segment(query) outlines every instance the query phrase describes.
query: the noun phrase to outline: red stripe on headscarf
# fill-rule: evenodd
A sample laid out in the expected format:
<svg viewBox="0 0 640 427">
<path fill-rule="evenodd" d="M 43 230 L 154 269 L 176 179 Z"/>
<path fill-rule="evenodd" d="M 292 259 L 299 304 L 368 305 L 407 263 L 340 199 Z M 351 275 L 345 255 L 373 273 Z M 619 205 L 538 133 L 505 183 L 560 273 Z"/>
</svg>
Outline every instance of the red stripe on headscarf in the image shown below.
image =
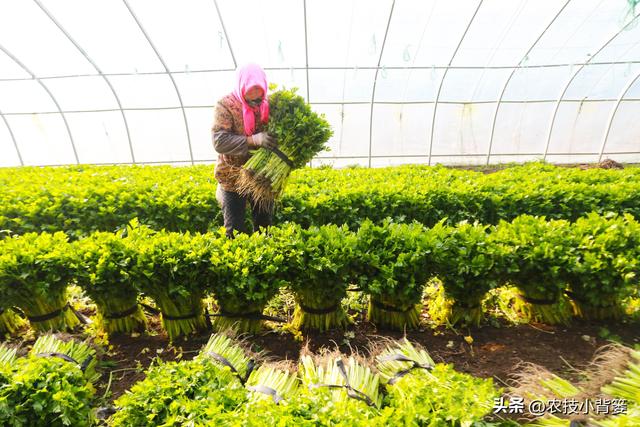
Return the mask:
<svg viewBox="0 0 640 427">
<path fill-rule="evenodd" d="M 259 110 L 262 124 L 267 123 L 269 116 L 269 107 L 267 94 L 268 86 L 265 72 L 259 65 L 251 63 L 240 68 L 237 73 L 237 83 L 236 88 L 233 93 L 236 98 L 242 103 L 245 134 L 248 136 L 254 134 L 255 130 L 255 120 L 254 113 Z M 245 93 L 254 86 L 262 88 L 264 96 L 261 105 L 256 107 L 252 107 L 245 101 Z"/>
</svg>

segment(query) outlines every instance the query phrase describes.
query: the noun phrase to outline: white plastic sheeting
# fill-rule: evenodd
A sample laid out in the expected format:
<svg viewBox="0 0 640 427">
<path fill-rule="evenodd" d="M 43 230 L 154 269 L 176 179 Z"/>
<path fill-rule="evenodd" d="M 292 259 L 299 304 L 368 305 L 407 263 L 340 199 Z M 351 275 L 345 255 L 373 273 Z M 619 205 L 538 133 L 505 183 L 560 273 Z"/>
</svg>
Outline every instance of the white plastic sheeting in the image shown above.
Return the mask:
<svg viewBox="0 0 640 427">
<path fill-rule="evenodd" d="M 88 163 L 164 163 L 187 164 L 215 161 L 210 132 L 215 101 L 232 90 L 237 66 L 254 61 L 265 67 L 270 82 L 294 88 L 331 121 L 334 131 L 329 150 L 312 162 L 338 165 L 359 164 L 374 166 L 407 163 L 455 163 L 476 164 L 544 159 L 554 162 L 597 161 L 605 157 L 627 162 L 640 162 L 640 6 L 633 0 L 40 0 L 3 0 L 0 4 L 0 166 Z"/>
</svg>

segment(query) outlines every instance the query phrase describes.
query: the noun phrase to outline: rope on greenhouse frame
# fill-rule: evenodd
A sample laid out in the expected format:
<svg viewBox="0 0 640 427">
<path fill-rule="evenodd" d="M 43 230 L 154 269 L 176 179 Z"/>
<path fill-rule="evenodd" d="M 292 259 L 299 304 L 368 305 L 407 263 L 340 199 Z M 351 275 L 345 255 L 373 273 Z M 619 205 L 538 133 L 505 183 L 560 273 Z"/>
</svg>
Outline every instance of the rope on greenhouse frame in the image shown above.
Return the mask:
<svg viewBox="0 0 640 427">
<path fill-rule="evenodd" d="M 391 385 L 395 384 L 397 381 L 412 371 L 416 369 L 424 369 L 430 371 L 435 367 L 433 365 L 420 363 L 402 354 L 391 354 L 379 358 L 380 362 L 394 361 L 409 362 L 413 364 L 410 367 L 399 371 L 392 377 L 388 380 L 388 384 Z"/>
<path fill-rule="evenodd" d="M 352 387 L 349 383 L 348 376 L 342 360 L 337 360 L 336 365 L 340 373 L 345 381 L 345 385 L 333 384 L 327 384 L 313 383 L 309 385 L 309 388 L 318 388 L 322 387 L 331 388 L 343 388 L 347 390 L 347 395 L 351 398 L 365 402 L 369 406 L 375 406 L 375 404 L 369 396 L 363 392 Z"/>
<path fill-rule="evenodd" d="M 38 353 L 34 356 L 39 357 L 56 357 L 75 364 L 79 366 L 82 372 L 86 372 L 85 371 L 93 359 L 93 356 L 89 355 L 82 363 L 79 362 L 73 358 L 65 354 L 57 352 L 47 352 L 43 353 Z"/>
<path fill-rule="evenodd" d="M 243 377 L 240 373 L 232 363 L 227 359 L 223 356 L 216 352 L 211 351 L 204 353 L 209 356 L 223 365 L 230 368 L 231 371 L 237 376 L 243 386 L 244 386 L 255 367 L 255 361 L 252 359 L 250 359 L 247 365 L 247 370 L 245 375 Z"/>
<path fill-rule="evenodd" d="M 271 396 L 275 404 L 279 404 L 279 402 L 283 400 L 282 396 L 279 395 L 276 390 L 270 387 L 263 385 L 257 385 L 255 386 L 248 386 L 247 389 L 251 391 L 257 392 Z"/>
<path fill-rule="evenodd" d="M 304 305 L 299 303 L 299 306 L 302 310 L 303 311 L 307 313 L 319 315 L 332 313 L 338 310 L 339 306 L 336 304 L 330 307 L 326 308 L 322 308 L 320 309 L 308 307 Z"/>
</svg>

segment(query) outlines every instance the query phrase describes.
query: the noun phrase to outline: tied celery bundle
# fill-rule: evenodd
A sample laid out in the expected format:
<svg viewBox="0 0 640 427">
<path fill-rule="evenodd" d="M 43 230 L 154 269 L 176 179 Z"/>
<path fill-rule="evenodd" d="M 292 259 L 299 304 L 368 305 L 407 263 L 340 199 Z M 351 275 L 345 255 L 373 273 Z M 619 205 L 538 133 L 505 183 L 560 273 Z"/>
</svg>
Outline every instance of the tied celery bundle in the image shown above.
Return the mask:
<svg viewBox="0 0 640 427">
<path fill-rule="evenodd" d="M 17 314 L 13 309 L 9 307 L 5 308 L 0 307 L 0 336 L 7 334 L 13 334 L 19 330 L 25 323 L 24 319 Z"/>
<path fill-rule="evenodd" d="M 292 397 L 297 394 L 299 383 L 296 373 L 285 369 L 280 369 L 275 366 L 262 365 L 252 372 L 245 386 L 251 391 L 250 403 L 253 403 L 264 400 L 279 404 L 287 401 Z"/>
<path fill-rule="evenodd" d="M 218 333 L 212 335 L 205 346 L 201 350 L 199 354 L 196 358 L 205 359 L 209 359 L 218 364 L 222 369 L 226 369 L 233 374 L 243 383 L 251 373 L 253 362 L 249 357 L 244 347 L 225 333 Z"/>
<path fill-rule="evenodd" d="M 640 350 L 631 350 L 631 357 L 628 363 L 626 370 L 622 373 L 614 378 L 612 382 L 602 388 L 602 391 L 608 395 L 627 400 L 631 404 L 637 406 L 640 410 Z"/>
<path fill-rule="evenodd" d="M 443 226 L 441 222 L 427 232 L 433 234 L 438 244 L 434 246 L 433 252 L 437 273 L 444 289 L 445 296 L 453 300 L 447 316 L 449 322 L 453 325 L 461 324 L 479 326 L 483 318 L 482 300 L 487 292 L 496 287 L 498 278 L 495 272 L 495 264 L 499 257 L 495 246 L 488 243 L 487 226 L 476 223 L 472 224 L 463 221 L 454 226 Z"/>
<path fill-rule="evenodd" d="M 640 270 L 640 258 L 637 251 L 640 246 L 640 224 L 629 214 L 622 216 L 611 213 L 602 216 L 592 213 L 579 219 L 572 225 L 572 238 L 574 242 L 575 251 L 571 252 L 565 258 L 567 266 L 564 271 L 564 277 L 570 288 L 569 294 L 573 301 L 576 314 L 584 318 L 596 320 L 619 319 L 625 315 L 623 301 L 637 292 L 638 274 Z"/>
<path fill-rule="evenodd" d="M 199 234 L 167 232 L 163 231 L 155 232 L 144 226 L 128 227 L 127 245 L 131 245 L 132 251 L 137 258 L 131 271 L 139 290 L 153 299 L 161 313 L 163 325 L 170 340 L 193 333 L 206 328 L 206 321 L 202 299 L 206 287 L 210 285 L 210 240 Z"/>
<path fill-rule="evenodd" d="M 435 364 L 427 352 L 404 339 L 400 342 L 391 342 L 376 355 L 378 370 L 385 385 L 386 395 L 385 404 L 395 409 L 397 425 L 407 425 L 442 426 L 446 425 L 467 426 L 482 422 L 483 417 L 491 413 L 494 399 L 499 396 L 499 391 L 495 388 L 491 379 L 476 378 L 470 375 L 457 372 L 448 364 Z"/>
<path fill-rule="evenodd" d="M 628 409 L 626 414 L 621 414 L 613 416 L 608 417 L 601 420 L 593 420 L 593 425 L 596 427 L 632 427 L 640 425 L 640 406 L 634 405 Z"/>
<path fill-rule="evenodd" d="M 361 226 L 357 233 L 360 261 L 356 269 L 358 284 L 370 297 L 367 317 L 369 321 L 380 327 L 398 330 L 418 328 L 420 323 L 420 303 L 426 283 L 433 273 L 430 256 L 433 234 L 429 234 L 423 225 L 418 223 L 399 224 L 386 220 L 380 227 L 367 220 Z"/>
<path fill-rule="evenodd" d="M 69 306 L 67 296 L 67 284 L 71 281 L 73 274 L 71 267 L 73 257 L 66 234 L 62 232 L 52 233 L 28 233 L 21 236 L 13 236 L 0 240 L 0 301 L 9 305 L 15 305 L 23 311 L 36 331 L 59 330 L 69 330 L 79 324 L 79 320 Z"/>
<path fill-rule="evenodd" d="M 380 408 L 382 401 L 382 396 L 379 391 L 380 377 L 378 373 L 374 373 L 364 362 L 358 360 L 356 356 L 351 356 L 346 359 L 340 354 L 335 352 L 329 352 L 316 356 L 302 355 L 299 362 L 299 375 L 302 382 L 312 393 L 317 392 L 323 393 L 328 389 L 332 395 L 332 401 L 337 402 L 351 401 L 353 405 L 366 405 L 373 409 Z"/>
<path fill-rule="evenodd" d="M 14 351 L 0 345 L 0 425 L 5 426 L 59 427 L 66 426 L 95 426 L 94 401 L 95 388 L 91 382 L 98 377 L 95 373 L 95 358 L 83 366 L 71 360 L 71 355 L 80 358 L 94 354 L 90 348 L 84 344 L 71 342 L 65 343 L 49 336 L 38 339 L 30 353 L 24 357 L 16 357 Z"/>
<path fill-rule="evenodd" d="M 576 250 L 570 239 L 571 225 L 567 220 L 547 220 L 543 217 L 536 217 L 522 214 L 511 222 L 500 221 L 493 232 L 489 234 L 488 242 L 493 245 L 501 261 L 504 279 L 514 284 L 522 292 L 513 300 L 513 308 L 529 321 L 551 324 L 569 324 L 571 317 L 571 306 L 564 294 L 565 285 L 562 280 L 562 272 L 564 265 L 564 259 Z"/>
<path fill-rule="evenodd" d="M 63 355 L 74 360 L 66 360 L 77 365 L 81 368 L 88 381 L 95 383 L 100 376 L 96 371 L 97 362 L 95 350 L 87 344 L 73 340 L 64 341 L 52 335 L 45 335 L 38 338 L 29 353 L 38 357 L 60 357 L 57 355 Z"/>
<path fill-rule="evenodd" d="M 2 372 L 4 368 L 10 366 L 16 358 L 16 349 L 7 346 L 3 343 L 0 343 L 0 372 Z"/>
<path fill-rule="evenodd" d="M 350 274 L 357 256 L 357 242 L 355 234 L 349 231 L 346 226 L 327 225 L 305 229 L 299 226 L 293 226 L 293 236 L 288 229 L 272 230 L 274 236 L 283 241 L 282 245 L 290 244 L 291 248 L 289 252 L 292 256 L 288 259 L 290 288 L 294 291 L 297 304 L 293 315 L 292 326 L 298 330 L 311 330 L 324 331 L 334 328 L 344 328 L 352 323 L 341 304 L 342 299 L 346 297 Z"/>
<path fill-rule="evenodd" d="M 563 399 L 575 397 L 585 393 L 581 386 L 573 384 L 565 379 L 554 374 L 545 368 L 531 363 L 520 365 L 516 378 L 516 386 L 511 389 L 509 394 L 512 396 L 524 397 L 525 402 L 536 400 L 547 402 L 554 399 Z"/>
<path fill-rule="evenodd" d="M 271 207 L 276 199 L 281 195 L 289 175 L 293 169 L 301 168 L 319 152 L 326 148 L 325 144 L 333 134 L 329 124 L 324 117 L 312 111 L 310 107 L 301 96 L 297 95 L 295 88 L 291 90 L 282 89 L 269 95 L 269 101 L 270 111 L 267 132 L 277 139 L 279 149 L 293 164 L 288 163 L 271 150 L 260 148 L 243 166 L 238 183 L 240 194 L 250 195 L 262 206 L 266 208 Z"/>
<path fill-rule="evenodd" d="M 371 406 L 342 392 L 337 393 L 335 388 L 313 386 L 309 388 L 310 383 L 305 387 L 298 387 L 300 381 L 295 374 L 291 374 L 289 370 L 281 369 L 271 366 L 264 366 L 257 370 L 250 379 L 248 388 L 253 391 L 250 403 L 241 409 L 243 422 L 237 424 L 256 427 L 287 426 L 339 426 L 362 427 L 379 427 L 396 425 L 393 411 L 389 408 L 378 409 L 375 405 Z M 308 368 L 303 368 L 301 361 L 299 371 L 306 371 L 312 382 L 320 379 L 308 369 L 315 369 L 312 359 L 307 359 Z M 354 369 L 350 375 L 350 381 L 358 382 Z M 255 384 L 267 386 L 255 392 L 254 377 Z M 362 364 L 358 369 L 365 369 Z M 331 381 L 330 375 L 325 378 Z"/>
<path fill-rule="evenodd" d="M 199 426 L 239 426 L 237 409 L 248 401 L 247 389 L 237 380 L 232 372 L 211 359 L 205 358 L 197 358 L 189 361 L 171 362 L 159 362 L 150 367 L 144 379 L 133 385 L 129 391 L 121 396 L 114 402 L 117 410 L 107 424 L 113 427 Z"/>
<path fill-rule="evenodd" d="M 262 313 L 270 299 L 274 297 L 280 288 L 285 285 L 288 266 L 286 261 L 289 257 L 283 249 L 279 247 L 278 240 L 263 231 L 250 234 L 240 233 L 233 239 L 226 239 L 223 228 L 216 237 L 208 235 L 215 242 L 210 259 L 212 273 L 215 278 L 210 285 L 219 309 L 212 318 L 212 325 L 218 331 L 234 329 L 241 333 L 257 333 L 264 328 L 264 317 Z"/>
<path fill-rule="evenodd" d="M 135 257 L 131 252 L 132 248 L 126 244 L 123 238 L 113 233 L 101 232 L 95 232 L 87 238 L 74 242 L 73 247 L 77 254 L 75 269 L 75 275 L 77 282 L 91 299 L 96 303 L 97 311 L 97 323 L 102 330 L 109 334 L 114 333 L 128 333 L 145 331 L 146 325 L 146 318 L 137 302 L 137 293 L 130 273 Z"/>
</svg>

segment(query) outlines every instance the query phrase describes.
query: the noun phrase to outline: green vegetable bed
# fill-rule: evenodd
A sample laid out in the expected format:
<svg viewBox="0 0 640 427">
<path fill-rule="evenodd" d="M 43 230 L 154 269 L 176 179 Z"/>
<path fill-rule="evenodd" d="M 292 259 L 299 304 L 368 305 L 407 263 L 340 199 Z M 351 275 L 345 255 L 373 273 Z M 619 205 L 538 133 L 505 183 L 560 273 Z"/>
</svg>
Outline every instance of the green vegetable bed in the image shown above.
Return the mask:
<svg viewBox="0 0 640 427">
<path fill-rule="evenodd" d="M 592 211 L 599 213 L 610 211 L 640 216 L 640 167 L 619 170 L 563 168 L 539 163 L 530 163 L 489 174 L 440 167 L 406 166 L 375 169 L 302 169 L 293 172 L 276 210 L 275 222 L 292 221 L 305 227 L 335 223 L 356 227 L 367 218 L 378 224 L 387 217 L 400 221 L 417 221 L 431 227 L 445 217 L 451 225 L 463 220 L 495 225 L 500 219 L 511 220 L 521 214 L 544 215 L 548 218 L 574 220 Z M 124 226 L 135 217 L 153 228 L 174 231 L 205 231 L 218 228 L 222 223 L 212 166 L 175 167 L 165 166 L 82 166 L 0 168 L 0 229 L 20 234 L 32 231 L 64 231 L 73 239 L 98 231 L 113 231 Z"/>
</svg>

